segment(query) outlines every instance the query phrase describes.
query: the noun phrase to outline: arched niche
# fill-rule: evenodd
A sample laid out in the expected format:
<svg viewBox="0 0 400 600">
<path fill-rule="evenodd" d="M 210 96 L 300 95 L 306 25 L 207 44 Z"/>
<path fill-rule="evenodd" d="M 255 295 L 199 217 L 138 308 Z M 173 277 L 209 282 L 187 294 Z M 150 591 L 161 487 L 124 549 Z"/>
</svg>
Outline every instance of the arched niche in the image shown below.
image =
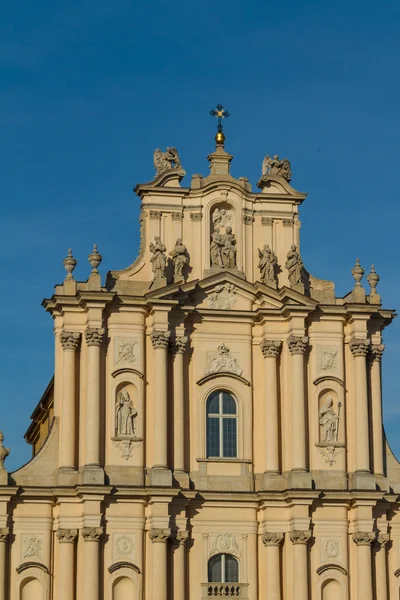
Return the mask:
<svg viewBox="0 0 400 600">
<path fill-rule="evenodd" d="M 317 570 L 318 575 L 320 575 L 320 579 L 318 583 L 318 593 L 317 598 L 321 600 L 348 600 L 348 582 L 347 571 L 339 565 L 333 564 L 327 564 L 329 565 L 324 565 Z"/>
<path fill-rule="evenodd" d="M 136 371 L 124 369 L 114 373 L 109 392 L 107 404 L 107 423 L 108 439 L 111 440 L 110 455 L 108 459 L 108 464 L 122 464 L 128 466 L 143 466 L 143 459 L 144 453 L 143 448 L 144 426 L 145 419 L 144 410 L 145 405 L 144 398 L 144 383 L 143 376 Z"/>
<path fill-rule="evenodd" d="M 133 598 L 135 590 L 133 581 L 128 577 L 122 576 L 115 580 L 113 585 L 112 600 L 125 600 L 128 598 Z"/>
<path fill-rule="evenodd" d="M 133 565 L 128 566 L 126 565 L 114 570 L 109 577 L 108 588 L 109 591 L 108 596 L 111 600 L 141 600 L 141 576 L 138 569 Z"/>
<path fill-rule="evenodd" d="M 48 600 L 49 576 L 47 570 L 40 565 L 25 568 L 20 572 L 16 582 L 16 586 L 17 590 L 16 597 L 19 600 Z"/>
<path fill-rule="evenodd" d="M 345 464 L 346 458 L 344 449 L 346 441 L 346 415 L 344 399 L 344 389 L 342 381 L 335 377 L 323 376 L 314 381 L 313 407 L 311 415 L 313 436 L 315 441 L 315 444 L 324 460 L 324 464 L 328 465 L 329 468 L 335 465 L 335 468 L 345 469 Z"/>
<path fill-rule="evenodd" d="M 241 262 L 240 221 L 240 213 L 239 209 L 231 199 L 223 200 L 218 199 L 217 201 L 211 201 L 205 212 L 206 217 L 205 240 L 207 252 L 206 266 L 217 269 L 220 268 L 228 268 L 241 269 Z"/>
<path fill-rule="evenodd" d="M 343 403 L 339 398 L 336 390 L 332 389 L 332 387 L 326 387 L 321 389 L 318 395 L 318 422 L 319 428 L 318 441 L 321 443 L 344 443 L 343 410 Z"/>
<path fill-rule="evenodd" d="M 323 584 L 321 588 L 321 600 L 340 600 L 343 598 L 342 593 L 342 589 L 341 585 L 337 579 L 327 579 Z"/>
</svg>

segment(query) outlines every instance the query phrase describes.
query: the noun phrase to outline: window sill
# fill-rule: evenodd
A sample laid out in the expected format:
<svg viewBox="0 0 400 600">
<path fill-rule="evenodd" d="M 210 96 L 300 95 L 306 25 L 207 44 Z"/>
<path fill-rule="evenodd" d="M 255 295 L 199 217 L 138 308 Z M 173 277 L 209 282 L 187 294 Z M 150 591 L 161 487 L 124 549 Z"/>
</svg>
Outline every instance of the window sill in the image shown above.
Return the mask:
<svg viewBox="0 0 400 600">
<path fill-rule="evenodd" d="M 197 458 L 196 461 L 200 463 L 204 462 L 207 463 L 213 462 L 220 463 L 241 463 L 250 464 L 253 462 L 249 459 L 233 458 L 228 458 L 213 457 L 209 458 Z"/>
</svg>

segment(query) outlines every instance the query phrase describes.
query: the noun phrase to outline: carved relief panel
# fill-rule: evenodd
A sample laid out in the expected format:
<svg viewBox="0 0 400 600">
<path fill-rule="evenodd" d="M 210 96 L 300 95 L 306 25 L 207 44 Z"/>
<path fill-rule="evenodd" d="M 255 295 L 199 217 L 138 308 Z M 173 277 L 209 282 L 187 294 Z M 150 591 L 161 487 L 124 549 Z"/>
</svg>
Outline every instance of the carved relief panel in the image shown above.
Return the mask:
<svg viewBox="0 0 400 600">
<path fill-rule="evenodd" d="M 112 535 L 113 553 L 113 560 L 118 561 L 129 560 L 135 562 L 135 534 L 119 533 L 115 533 Z"/>
<path fill-rule="evenodd" d="M 115 336 L 113 339 L 113 370 L 125 368 L 131 368 L 143 374 L 143 350 L 141 342 L 140 344 L 141 338 L 132 336 Z"/>
</svg>

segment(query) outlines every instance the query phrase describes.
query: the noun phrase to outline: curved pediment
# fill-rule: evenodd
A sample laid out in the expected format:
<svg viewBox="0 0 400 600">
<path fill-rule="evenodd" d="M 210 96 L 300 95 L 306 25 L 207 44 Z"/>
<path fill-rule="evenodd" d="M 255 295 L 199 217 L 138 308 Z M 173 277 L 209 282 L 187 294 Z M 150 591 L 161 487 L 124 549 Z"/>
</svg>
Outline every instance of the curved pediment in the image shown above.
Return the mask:
<svg viewBox="0 0 400 600">
<path fill-rule="evenodd" d="M 243 383 L 247 386 L 251 386 L 250 382 L 246 379 L 240 375 L 231 372 L 225 371 L 212 372 L 214 373 L 207 374 L 197 381 L 196 383 L 200 386 L 209 381 L 216 378 L 221 377 L 229 377 L 237 380 Z"/>
</svg>

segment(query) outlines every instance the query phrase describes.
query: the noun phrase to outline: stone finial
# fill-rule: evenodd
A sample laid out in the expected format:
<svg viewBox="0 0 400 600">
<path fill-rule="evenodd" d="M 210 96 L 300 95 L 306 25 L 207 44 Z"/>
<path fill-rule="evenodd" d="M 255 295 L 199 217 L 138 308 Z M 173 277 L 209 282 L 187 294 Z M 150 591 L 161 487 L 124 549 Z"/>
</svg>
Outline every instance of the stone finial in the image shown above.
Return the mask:
<svg viewBox="0 0 400 600">
<path fill-rule="evenodd" d="M 98 274 L 98 267 L 100 264 L 102 260 L 102 255 L 98 252 L 97 245 L 98 244 L 94 244 L 92 252 L 88 255 L 88 259 L 90 264 L 92 267 L 92 273 Z"/>
<path fill-rule="evenodd" d="M 4 464 L 5 460 L 8 456 L 10 453 L 10 448 L 8 448 L 4 447 L 3 443 L 4 439 L 4 435 L 2 431 L 0 431 L 0 470 L 5 470 Z"/>
<path fill-rule="evenodd" d="M 361 283 L 360 283 L 362 278 L 364 274 L 364 269 L 361 267 L 359 259 L 357 257 L 355 266 L 351 270 L 353 278 L 354 278 L 356 282 L 355 286 L 358 287 L 362 287 Z"/>
<path fill-rule="evenodd" d="M 380 297 L 377 292 L 376 288 L 380 280 L 380 276 L 376 273 L 374 265 L 371 265 L 371 271 L 367 276 L 367 280 L 371 288 L 369 298 L 369 302 L 372 304 L 380 304 Z"/>
<path fill-rule="evenodd" d="M 278 532 L 265 532 L 262 536 L 262 541 L 265 546 L 274 546 L 279 547 L 281 544 L 284 538 L 284 533 L 282 532 L 276 533 Z"/>
<path fill-rule="evenodd" d="M 64 258 L 63 263 L 65 268 L 67 272 L 66 280 L 72 280 L 74 279 L 72 273 L 76 267 L 77 261 L 73 256 L 72 253 L 72 249 L 70 248 L 66 257 Z"/>
</svg>

